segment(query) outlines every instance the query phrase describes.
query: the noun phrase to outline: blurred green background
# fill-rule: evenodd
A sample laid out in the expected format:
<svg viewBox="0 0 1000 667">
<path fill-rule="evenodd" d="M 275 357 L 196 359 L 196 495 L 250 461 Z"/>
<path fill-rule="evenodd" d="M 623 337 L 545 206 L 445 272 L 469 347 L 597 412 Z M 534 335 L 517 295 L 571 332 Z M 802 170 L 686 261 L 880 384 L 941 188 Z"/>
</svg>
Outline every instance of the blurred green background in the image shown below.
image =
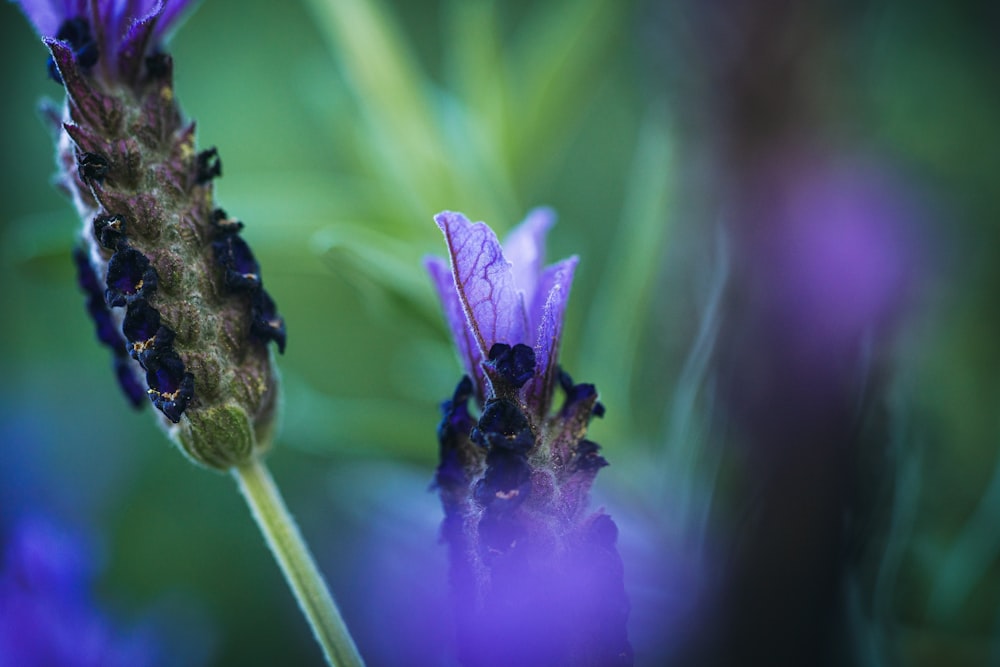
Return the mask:
<svg viewBox="0 0 1000 667">
<path fill-rule="evenodd" d="M 579 254 L 561 361 L 577 380 L 596 383 L 609 414 L 591 428 L 611 465 L 598 477 L 593 498 L 617 519 L 633 608 L 631 632 L 638 664 L 664 664 L 693 635 L 708 635 L 726 596 L 715 567 L 738 557 L 727 538 L 755 473 L 715 394 L 719 365 L 713 350 L 734 336 L 724 316 L 741 246 L 717 231 L 738 216 L 727 193 L 740 170 L 726 161 L 787 132 L 838 152 L 864 154 L 894 174 L 920 214 L 912 229 L 918 275 L 893 329 L 875 349 L 885 392 L 865 398 L 882 417 L 849 458 L 854 536 L 845 555 L 834 642 L 842 664 L 999 664 L 1000 590 L 1000 316 L 1000 186 L 999 13 L 991 3 L 913 6 L 900 0 L 842 3 L 749 2 L 750 9 L 682 2 L 425 0 L 421 2 L 205 0 L 172 39 L 177 97 L 204 147 L 217 146 L 224 164 L 216 201 L 241 220 L 289 330 L 288 352 L 278 360 L 284 382 L 284 421 L 270 464 L 370 664 L 453 664 L 437 501 L 428 488 L 435 464 L 438 405 L 461 375 L 420 258 L 445 249 L 431 216 L 447 208 L 490 223 L 503 236 L 533 205 L 552 205 L 560 217 L 550 236 L 549 260 Z M 231 480 L 190 466 L 156 429 L 149 410 L 133 414 L 120 394 L 75 284 L 69 253 L 79 226 L 71 207 L 51 186 L 54 149 L 35 110 L 41 97 L 60 100 L 60 89 L 45 77 L 45 51 L 14 4 L 0 4 L 3 178 L 0 182 L 0 534 L 20 513 L 44 513 L 92 532 L 98 545 L 100 601 L 125 623 L 148 622 L 170 639 L 171 664 L 241 665 L 320 664 L 318 653 Z M 753 84 L 774 74 L 752 40 L 791 45 L 784 57 L 797 66 L 771 87 Z"/>
</svg>

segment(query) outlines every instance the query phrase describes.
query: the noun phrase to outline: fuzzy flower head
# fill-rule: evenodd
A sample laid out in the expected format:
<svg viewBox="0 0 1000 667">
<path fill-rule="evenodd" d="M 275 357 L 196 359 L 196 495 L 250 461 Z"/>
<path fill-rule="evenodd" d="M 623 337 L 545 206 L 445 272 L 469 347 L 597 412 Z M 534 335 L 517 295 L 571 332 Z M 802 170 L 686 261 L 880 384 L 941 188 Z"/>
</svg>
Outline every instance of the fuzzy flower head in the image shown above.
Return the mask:
<svg viewBox="0 0 1000 667">
<path fill-rule="evenodd" d="M 110 350 L 117 379 L 130 403 L 139 408 L 150 403 L 160 412 L 162 425 L 194 461 L 222 470 L 243 462 L 266 447 L 272 435 L 279 385 L 268 343 L 285 350 L 285 324 L 263 283 L 261 269 L 242 233 L 243 223 L 229 216 L 214 200 L 214 180 L 223 174 L 217 149 L 197 150 L 194 122 L 185 121 L 174 95 L 172 58 L 162 49 L 165 37 L 191 3 L 186 0 L 20 0 L 21 7 L 50 50 L 49 75 L 65 89 L 66 101 L 61 109 L 48 107 L 45 114 L 57 143 L 58 184 L 72 200 L 82 224 L 74 257 L 79 281 L 100 342 Z"/>
<path fill-rule="evenodd" d="M 480 406 L 503 393 L 505 380 L 516 385 L 517 396 L 533 417 L 540 421 L 547 414 L 558 378 L 557 357 L 565 310 L 578 257 L 574 256 L 543 268 L 545 236 L 556 218 L 551 209 L 539 208 L 532 211 L 501 245 L 492 229 L 482 222 L 471 223 L 462 213 L 444 212 L 434 218 L 446 238 L 450 261 L 435 257 L 427 260 L 427 266 L 444 307 L 447 320 L 467 374 L 473 379 L 476 399 Z M 534 371 L 525 370 L 530 364 Z"/>
<path fill-rule="evenodd" d="M 445 212 L 434 218 L 444 234 L 450 260 L 432 258 L 426 261 L 466 372 L 451 398 L 442 404 L 443 418 L 437 431 L 441 456 L 434 481 L 445 512 L 441 535 L 449 550 L 452 590 L 458 626 L 460 662 L 467 665 L 629 665 L 633 655 L 625 632 L 629 606 L 624 590 L 623 567 L 616 548 L 617 526 L 604 511 L 587 512 L 587 496 L 598 471 L 607 464 L 597 444 L 585 438 L 590 420 L 605 411 L 592 384 L 575 384 L 557 363 L 565 309 L 577 260 L 575 256 L 543 268 L 545 234 L 555 218 L 549 209 L 537 209 L 501 244 L 486 223 L 473 223 L 459 213 Z M 551 409 L 556 388 L 565 395 L 559 410 Z"/>
</svg>

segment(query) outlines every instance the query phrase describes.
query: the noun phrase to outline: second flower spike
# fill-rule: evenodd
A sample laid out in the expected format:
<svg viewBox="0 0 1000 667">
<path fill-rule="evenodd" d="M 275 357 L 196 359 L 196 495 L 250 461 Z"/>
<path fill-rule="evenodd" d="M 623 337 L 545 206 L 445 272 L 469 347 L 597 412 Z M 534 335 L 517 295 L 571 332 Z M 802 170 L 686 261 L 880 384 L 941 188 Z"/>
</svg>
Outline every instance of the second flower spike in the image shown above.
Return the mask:
<svg viewBox="0 0 1000 667">
<path fill-rule="evenodd" d="M 617 551 L 617 526 L 603 510 L 587 511 L 587 496 L 598 471 L 607 464 L 597 444 L 585 438 L 590 419 L 605 412 L 593 385 L 576 383 L 558 366 L 558 350 L 576 256 L 543 268 L 545 234 L 555 218 L 549 209 L 536 209 L 501 245 L 493 231 L 482 222 L 473 223 L 458 213 L 445 212 L 435 217 L 447 243 L 450 259 L 430 258 L 427 263 L 466 373 L 451 398 L 442 404 L 443 418 L 437 432 L 441 456 L 435 479 L 445 513 L 441 536 L 448 546 L 461 661 L 466 665 L 607 666 L 632 664 L 632 652 L 625 629 L 630 607 L 624 589 L 623 566 Z M 559 409 L 552 409 L 557 389 L 564 395 Z"/>
</svg>

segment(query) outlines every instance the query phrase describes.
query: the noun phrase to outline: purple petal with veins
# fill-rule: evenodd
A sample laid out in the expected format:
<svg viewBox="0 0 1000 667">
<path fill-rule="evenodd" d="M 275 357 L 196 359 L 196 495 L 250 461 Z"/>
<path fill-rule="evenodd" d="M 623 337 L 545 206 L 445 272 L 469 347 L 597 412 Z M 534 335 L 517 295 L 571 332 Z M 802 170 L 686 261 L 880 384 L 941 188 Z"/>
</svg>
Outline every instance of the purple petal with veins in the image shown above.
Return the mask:
<svg viewBox="0 0 1000 667">
<path fill-rule="evenodd" d="M 503 244 L 504 255 L 512 265 L 515 285 L 524 295 L 526 305 L 530 305 L 535 293 L 537 281 L 541 272 L 545 253 L 545 237 L 549 229 L 555 221 L 555 212 L 551 209 L 542 207 L 534 209 L 527 215 L 523 222 L 509 233 Z"/>
<path fill-rule="evenodd" d="M 494 343 L 501 342 L 512 345 L 525 342 L 527 326 L 524 301 L 515 284 L 511 265 L 506 259 L 495 233 L 483 222 L 472 223 L 460 213 L 444 212 L 434 218 L 445 235 L 459 299 L 466 314 L 482 359 Z"/>
<path fill-rule="evenodd" d="M 534 295 L 529 312 L 530 321 L 535 328 L 536 338 L 534 346 L 536 359 L 536 374 L 527 384 L 524 390 L 526 404 L 534 407 L 538 416 L 543 417 L 548 411 L 557 375 L 557 361 L 563 321 L 578 257 L 573 256 L 546 268 L 538 280 L 538 288 Z"/>
<path fill-rule="evenodd" d="M 473 336 L 455 286 L 455 282 L 448 264 L 444 259 L 437 257 L 427 257 L 425 261 L 425 266 L 430 274 L 445 313 L 446 319 L 467 374 L 475 381 L 477 399 L 482 402 L 484 394 L 484 373 L 480 364 L 484 359 Z"/>
<path fill-rule="evenodd" d="M 460 213 L 444 212 L 434 218 L 445 235 L 451 259 L 450 269 L 444 260 L 432 257 L 425 262 L 442 302 L 447 320 L 466 371 L 475 381 L 480 406 L 492 393 L 481 365 L 494 343 L 532 345 L 535 356 L 535 375 L 521 389 L 522 400 L 539 420 L 548 413 L 556 380 L 558 351 L 566 305 L 578 258 L 574 256 L 544 269 L 545 236 L 556 215 L 545 207 L 532 211 L 520 225 L 512 231 L 502 249 L 493 231 L 483 223 L 471 223 Z"/>
</svg>

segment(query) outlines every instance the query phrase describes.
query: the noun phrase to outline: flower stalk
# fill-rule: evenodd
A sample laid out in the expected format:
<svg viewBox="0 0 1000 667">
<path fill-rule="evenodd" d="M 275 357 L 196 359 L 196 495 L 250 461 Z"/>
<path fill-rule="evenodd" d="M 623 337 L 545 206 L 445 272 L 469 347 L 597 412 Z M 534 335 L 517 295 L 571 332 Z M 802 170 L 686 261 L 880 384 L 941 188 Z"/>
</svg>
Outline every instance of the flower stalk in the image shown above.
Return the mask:
<svg viewBox="0 0 1000 667">
<path fill-rule="evenodd" d="M 295 522 L 290 514 L 270 473 L 263 461 L 254 459 L 231 470 L 258 526 L 281 569 L 329 664 L 338 667 L 359 667 L 364 664 L 337 607 Z"/>
</svg>

